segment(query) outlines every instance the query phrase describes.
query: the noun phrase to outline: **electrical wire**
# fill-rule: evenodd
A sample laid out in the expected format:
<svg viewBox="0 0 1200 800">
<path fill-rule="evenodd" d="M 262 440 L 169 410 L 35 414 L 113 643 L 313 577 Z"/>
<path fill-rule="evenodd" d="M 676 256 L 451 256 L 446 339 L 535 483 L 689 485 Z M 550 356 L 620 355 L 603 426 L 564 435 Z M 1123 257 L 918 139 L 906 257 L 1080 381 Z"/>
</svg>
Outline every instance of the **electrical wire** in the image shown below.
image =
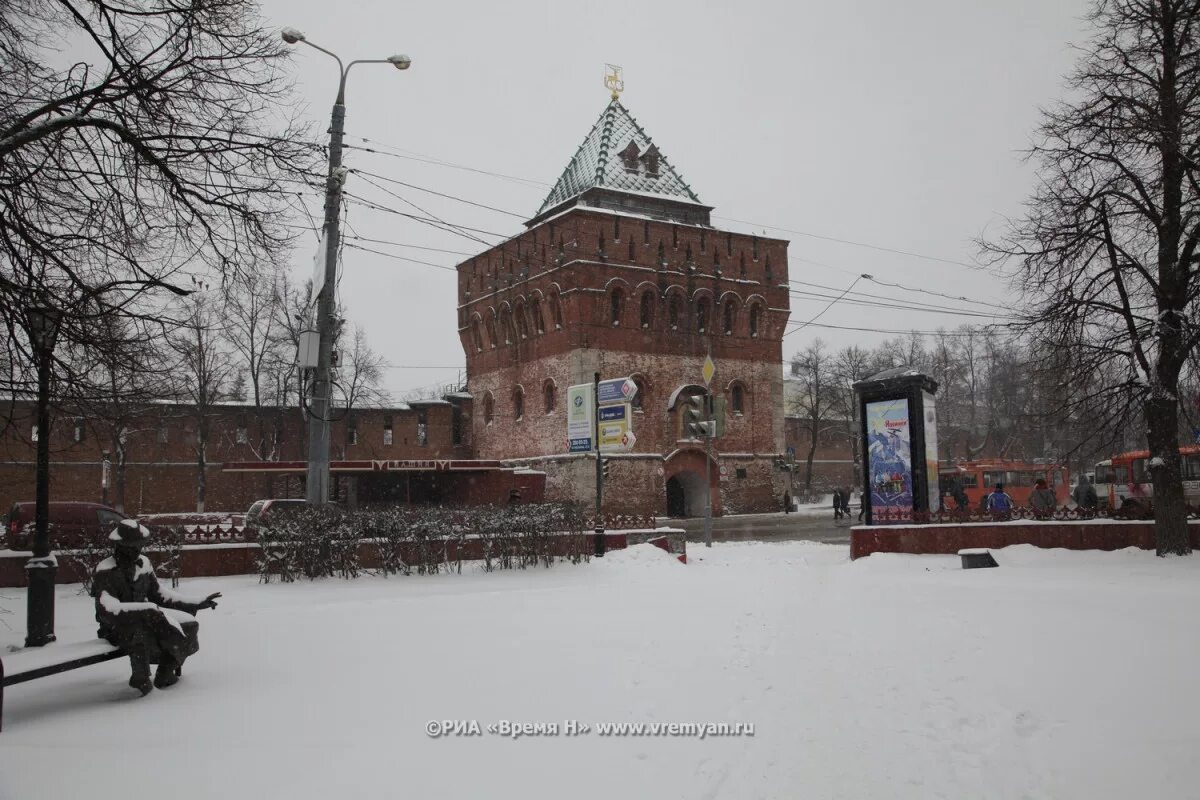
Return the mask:
<svg viewBox="0 0 1200 800">
<path fill-rule="evenodd" d="M 795 333 L 816 322 L 822 316 L 847 295 L 862 278 L 861 276 L 855 278 L 847 288 L 839 295 L 830 301 L 828 305 L 814 317 L 808 321 L 793 329 L 790 333 Z M 785 332 L 784 336 L 789 335 L 789 332 Z"/>
<path fill-rule="evenodd" d="M 991 272 L 987 267 L 909 250 L 809 232 L 797 229 L 714 215 L 713 218 L 756 228 L 779 231 L 815 239 L 882 252 L 926 260 L 937 263 L 963 267 L 973 270 Z M 394 146 L 356 136 L 352 136 L 357 139 L 374 144 L 376 148 L 368 148 L 351 145 L 344 145 L 349 148 L 397 158 L 411 159 L 439 166 L 464 170 L 548 188 L 552 185 L 535 179 L 487 171 L 454 162 L 403 150 Z M 513 212 L 503 211 L 517 216 L 523 216 Z"/>
</svg>

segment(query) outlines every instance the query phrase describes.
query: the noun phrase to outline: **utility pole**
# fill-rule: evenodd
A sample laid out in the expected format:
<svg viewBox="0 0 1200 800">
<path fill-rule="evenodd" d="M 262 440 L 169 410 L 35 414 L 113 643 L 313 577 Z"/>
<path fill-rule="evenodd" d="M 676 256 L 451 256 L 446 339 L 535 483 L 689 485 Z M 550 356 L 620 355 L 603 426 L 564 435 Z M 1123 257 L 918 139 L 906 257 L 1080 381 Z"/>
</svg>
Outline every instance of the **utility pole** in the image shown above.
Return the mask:
<svg viewBox="0 0 1200 800">
<path fill-rule="evenodd" d="M 603 469 L 599 439 L 599 395 L 600 373 L 595 371 L 594 375 L 592 416 L 593 414 L 593 426 L 592 437 L 595 454 L 595 512 L 594 535 L 594 554 L 598 557 L 604 557 L 606 550 L 605 529 L 602 511 L 603 489 Z"/>
<path fill-rule="evenodd" d="M 346 173 L 342 166 L 345 107 L 345 86 L 350 69 L 358 63 L 389 63 L 399 70 L 407 70 L 412 60 L 406 55 L 396 55 L 383 59 L 359 59 L 345 65 L 336 54 L 311 42 L 297 29 L 288 27 L 281 31 L 282 39 L 289 44 L 303 43 L 335 59 L 339 69 L 339 86 L 331 116 L 328 171 L 326 185 L 324 226 L 322 232 L 325 249 L 324 268 L 321 283 L 312 287 L 317 303 L 318 356 L 312 379 L 309 403 L 309 441 L 306 477 L 306 502 L 311 505 L 328 504 L 330 485 L 329 461 L 330 439 L 330 412 L 332 396 L 332 365 L 337 257 L 340 244 L 340 205 Z"/>
<path fill-rule="evenodd" d="M 325 214 L 322 240 L 325 244 L 325 261 L 322 285 L 312 287 L 317 296 L 318 364 L 313 374 L 311 395 L 309 402 L 309 443 L 306 482 L 306 502 L 311 505 L 325 505 L 329 500 L 330 405 L 332 393 L 331 366 L 333 345 L 334 289 L 336 282 L 337 253 L 340 241 L 340 207 L 343 183 L 342 158 L 345 113 L 344 94 L 345 72 L 332 111 L 329 150 L 329 168 L 326 181 Z"/>
</svg>

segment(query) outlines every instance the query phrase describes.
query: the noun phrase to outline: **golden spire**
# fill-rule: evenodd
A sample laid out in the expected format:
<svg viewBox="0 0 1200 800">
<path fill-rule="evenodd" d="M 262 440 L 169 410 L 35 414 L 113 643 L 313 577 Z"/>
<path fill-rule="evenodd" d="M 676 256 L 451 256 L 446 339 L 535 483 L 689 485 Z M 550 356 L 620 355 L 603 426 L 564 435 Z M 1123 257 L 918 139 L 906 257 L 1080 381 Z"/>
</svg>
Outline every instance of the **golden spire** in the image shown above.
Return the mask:
<svg viewBox="0 0 1200 800">
<path fill-rule="evenodd" d="M 622 76 L 622 68 L 616 65 L 606 64 L 606 72 L 604 80 L 604 85 L 610 90 L 612 100 L 617 101 L 620 94 L 624 89 L 624 82 Z"/>
</svg>

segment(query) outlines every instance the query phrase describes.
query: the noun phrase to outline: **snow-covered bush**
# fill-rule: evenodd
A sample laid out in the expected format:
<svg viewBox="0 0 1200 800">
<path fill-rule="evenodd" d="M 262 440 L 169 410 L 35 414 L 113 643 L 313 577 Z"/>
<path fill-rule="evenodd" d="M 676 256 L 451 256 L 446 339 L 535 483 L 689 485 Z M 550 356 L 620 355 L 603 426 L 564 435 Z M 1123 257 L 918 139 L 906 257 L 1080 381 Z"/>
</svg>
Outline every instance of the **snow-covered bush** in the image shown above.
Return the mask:
<svg viewBox="0 0 1200 800">
<path fill-rule="evenodd" d="M 490 507 L 452 508 L 420 506 L 348 511 L 333 507 L 297 510 L 258 532 L 261 553 L 258 564 L 261 581 L 293 581 L 302 575 L 311 579 L 336 575 L 352 579 L 365 570 L 360 559 L 365 558 L 373 572 L 385 575 L 462 572 L 462 561 L 479 556 L 485 571 L 552 565 L 558 557 L 577 563 L 590 557 L 590 540 L 583 535 L 586 520 L 577 508 L 563 503 Z"/>
</svg>

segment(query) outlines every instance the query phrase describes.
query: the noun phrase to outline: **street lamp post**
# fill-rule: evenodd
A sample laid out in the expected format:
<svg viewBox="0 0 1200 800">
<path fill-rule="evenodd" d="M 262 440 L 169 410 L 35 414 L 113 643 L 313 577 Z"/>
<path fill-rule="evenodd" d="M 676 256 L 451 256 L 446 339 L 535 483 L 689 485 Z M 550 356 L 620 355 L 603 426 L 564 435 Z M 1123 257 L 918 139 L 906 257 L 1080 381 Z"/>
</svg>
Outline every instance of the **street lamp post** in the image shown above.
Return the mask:
<svg viewBox="0 0 1200 800">
<path fill-rule="evenodd" d="M 102 504 L 109 505 L 109 484 L 111 464 L 110 457 L 110 452 L 103 449 L 101 463 L 101 476 Z"/>
<path fill-rule="evenodd" d="M 27 634 L 25 645 L 29 647 L 43 646 L 55 640 L 54 627 L 55 599 L 54 592 L 57 564 L 50 551 L 48 520 L 50 424 L 49 419 L 49 387 L 51 360 L 61 322 L 61 310 L 48 305 L 35 305 L 26 310 L 27 329 L 37 362 L 38 377 L 35 530 L 33 557 L 25 564 L 28 575 Z"/>
<path fill-rule="evenodd" d="M 407 70 L 412 60 L 406 55 L 394 55 L 384 59 L 370 59 L 356 60 L 344 65 L 336 54 L 309 41 L 301 31 L 291 27 L 281 30 L 282 39 L 289 44 L 303 43 L 336 59 L 339 69 L 339 86 L 331 117 L 328 173 L 326 183 L 323 238 L 325 249 L 324 271 L 321 286 L 312 287 L 317 296 L 318 356 L 309 404 L 309 442 L 306 481 L 306 499 L 309 504 L 322 505 L 329 502 L 330 411 L 332 391 L 331 369 L 335 304 L 336 262 L 340 241 L 340 204 L 346 173 L 342 166 L 345 107 L 344 103 L 345 85 L 350 68 L 359 63 L 389 63 L 400 70 Z"/>
</svg>

